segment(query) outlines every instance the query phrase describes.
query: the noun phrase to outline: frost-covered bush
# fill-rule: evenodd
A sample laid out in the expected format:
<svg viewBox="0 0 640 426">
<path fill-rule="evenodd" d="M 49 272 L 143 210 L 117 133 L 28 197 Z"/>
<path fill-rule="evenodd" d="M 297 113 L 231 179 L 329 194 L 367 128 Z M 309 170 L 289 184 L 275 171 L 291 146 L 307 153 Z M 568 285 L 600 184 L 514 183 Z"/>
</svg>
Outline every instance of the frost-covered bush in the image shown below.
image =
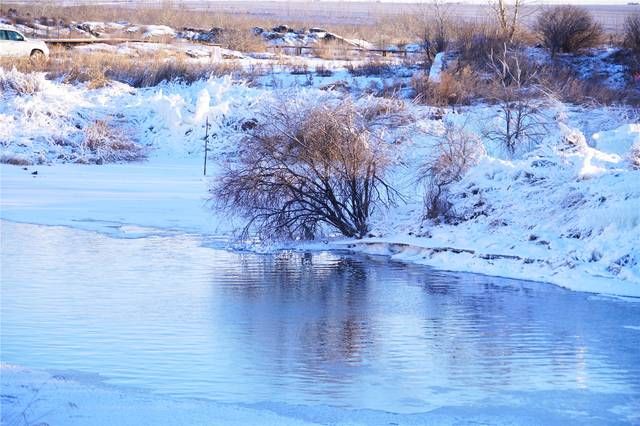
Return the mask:
<svg viewBox="0 0 640 426">
<path fill-rule="evenodd" d="M 0 67 L 0 93 L 5 92 L 20 95 L 31 95 L 42 90 L 45 83 L 45 78 L 43 73 L 23 73 L 14 68 L 10 70 L 6 70 Z"/>
<path fill-rule="evenodd" d="M 430 155 L 423 165 L 419 175 L 421 180 L 426 183 L 426 191 L 424 200 L 425 210 L 425 217 L 429 219 L 440 219 L 447 220 L 451 219 L 452 204 L 449 200 L 449 191 L 452 184 L 460 180 L 469 169 L 477 164 L 484 152 L 483 146 L 479 138 L 474 134 L 467 131 L 462 127 L 450 122 L 445 122 L 445 132 L 437 141 Z"/>
<path fill-rule="evenodd" d="M 124 131 L 111 126 L 106 121 L 98 120 L 85 129 L 84 136 L 81 146 L 87 161 L 99 164 L 112 162 L 125 161 L 138 161 L 146 158 L 146 153 L 145 149 L 134 142 L 130 138 Z"/>
<path fill-rule="evenodd" d="M 385 143 L 368 121 L 363 119 L 355 105 L 347 100 L 334 105 L 304 106 L 276 105 L 267 107 L 243 140 L 237 161 L 220 175 L 212 189 L 213 199 L 220 208 L 243 215 L 247 220 L 245 233 L 256 232 L 266 237 L 313 238 L 327 228 L 334 229 L 349 237 L 363 237 L 369 232 L 369 219 L 374 210 L 392 204 L 396 192 L 384 178 L 389 164 Z"/>
</svg>

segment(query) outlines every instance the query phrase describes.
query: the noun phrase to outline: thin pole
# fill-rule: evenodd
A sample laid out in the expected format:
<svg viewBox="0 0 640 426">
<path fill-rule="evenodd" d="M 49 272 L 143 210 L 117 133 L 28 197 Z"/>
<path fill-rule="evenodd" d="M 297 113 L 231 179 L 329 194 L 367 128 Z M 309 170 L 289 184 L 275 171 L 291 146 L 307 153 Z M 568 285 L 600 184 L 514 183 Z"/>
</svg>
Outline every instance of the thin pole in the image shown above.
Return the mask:
<svg viewBox="0 0 640 426">
<path fill-rule="evenodd" d="M 207 172 L 207 164 L 208 144 L 208 140 L 209 136 L 208 133 L 209 127 L 209 123 L 208 116 L 206 117 L 205 134 L 205 139 L 204 160 L 204 170 L 203 175 L 206 176 Z"/>
</svg>

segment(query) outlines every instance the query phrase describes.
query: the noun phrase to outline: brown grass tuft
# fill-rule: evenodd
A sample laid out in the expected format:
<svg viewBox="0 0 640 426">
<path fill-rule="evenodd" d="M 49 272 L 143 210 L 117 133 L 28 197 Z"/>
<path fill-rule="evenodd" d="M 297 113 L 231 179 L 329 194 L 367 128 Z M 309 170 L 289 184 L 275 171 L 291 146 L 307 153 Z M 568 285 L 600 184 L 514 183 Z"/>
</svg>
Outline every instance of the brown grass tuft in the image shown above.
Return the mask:
<svg viewBox="0 0 640 426">
<path fill-rule="evenodd" d="M 84 139 L 81 146 L 85 152 L 87 160 L 98 164 L 122 161 L 139 161 L 146 158 L 146 150 L 137 144 L 122 130 L 112 126 L 104 120 L 97 120 L 86 129 Z"/>
</svg>

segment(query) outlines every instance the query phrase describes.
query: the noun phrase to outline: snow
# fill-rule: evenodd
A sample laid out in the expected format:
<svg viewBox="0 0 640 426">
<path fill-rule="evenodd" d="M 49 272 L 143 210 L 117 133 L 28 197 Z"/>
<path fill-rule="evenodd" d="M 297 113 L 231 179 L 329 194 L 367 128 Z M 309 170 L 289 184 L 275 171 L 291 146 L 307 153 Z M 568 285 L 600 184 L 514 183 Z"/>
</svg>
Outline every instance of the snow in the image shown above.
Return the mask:
<svg viewBox="0 0 640 426">
<path fill-rule="evenodd" d="M 262 424 L 267 425 L 306 425 L 313 424 L 300 419 L 274 413 L 264 409 L 259 409 L 192 399 L 175 399 L 153 395 L 132 389 L 119 388 L 102 384 L 99 377 L 62 372 L 54 374 L 48 372 L 31 370 L 17 366 L 3 363 L 0 367 L 2 378 L 2 420 L 6 425 L 24 421 L 31 425 L 45 417 L 48 424 L 83 425 L 162 425 L 207 424 L 214 419 L 216 423 L 230 425 Z"/>
<path fill-rule="evenodd" d="M 631 123 L 612 130 L 599 132 L 595 133 L 592 137 L 595 142 L 597 149 L 604 152 L 613 153 L 623 157 L 627 154 L 633 145 L 640 142 L 640 123 Z"/>
<path fill-rule="evenodd" d="M 429 82 L 436 83 L 440 82 L 442 72 L 444 68 L 444 64 L 445 52 L 438 52 L 435 56 L 429 72 Z"/>
<path fill-rule="evenodd" d="M 143 38 L 160 37 L 164 36 L 175 37 L 176 33 L 171 27 L 164 25 L 147 25 L 142 28 L 144 32 L 142 36 Z"/>
<path fill-rule="evenodd" d="M 400 260 L 429 264 L 443 269 L 466 271 L 548 282 L 575 290 L 639 297 L 640 291 L 640 173 L 625 160 L 638 138 L 640 125 L 634 116 L 623 111 L 569 107 L 559 104 L 549 106 L 545 114 L 551 125 L 542 143 L 511 158 L 491 141 L 485 141 L 486 156 L 451 190 L 455 212 L 464 219 L 450 225 L 423 220 L 422 185 L 416 185 L 416 173 L 444 128 L 441 118 L 433 118 L 432 108 L 406 103 L 412 123 L 389 129 L 389 142 L 396 141 L 392 180 L 408 201 L 374 216 L 371 238 L 355 241 L 327 235 L 327 243 L 288 243 L 295 248 L 334 247 L 386 254 Z M 207 116 L 211 127 L 209 175 L 214 177 L 228 161 L 233 161 L 239 135 L 237 129 L 270 102 L 325 102 L 348 95 L 340 91 L 319 88 L 346 80 L 352 94 L 372 84 L 383 84 L 381 77 L 354 77 L 342 69 L 343 63 L 308 58 L 310 67 L 321 65 L 335 71 L 328 77 L 292 75 L 285 66 L 274 68 L 270 75 L 256 79 L 253 86 L 225 77 L 199 81 L 192 84 L 167 83 L 151 88 L 135 89 L 119 82 L 94 91 L 82 86 L 40 79 L 38 90 L 30 96 L 3 91 L 0 107 L 0 155 L 30 159 L 35 165 L 23 171 L 21 167 L 2 165 L 2 219 L 107 230 L 124 224 L 227 236 L 242 222 L 237 218 L 220 218 L 206 201 L 209 181 L 201 178 L 204 128 Z M 149 162 L 142 163 L 93 166 L 69 164 L 84 161 L 80 145 L 84 129 L 96 120 L 105 120 L 128 131 L 132 138 L 151 150 Z M 498 112 L 491 107 L 482 105 L 444 113 L 445 120 L 468 125 L 470 131 L 480 136 Z M 280 247 L 264 243 L 252 248 L 262 250 Z M 247 65 L 261 61 L 248 58 Z"/>
<path fill-rule="evenodd" d="M 175 398 L 155 394 L 136 388 L 104 384 L 100 375 L 70 371 L 51 371 L 35 370 L 3 362 L 0 366 L 2 402 L 2 424 L 36 424 L 46 419 L 46 424 L 83 425 L 202 425 L 209 424 L 242 425 L 254 424 L 267 425 L 391 425 L 418 425 L 503 424 L 534 425 L 543 424 L 554 425 L 581 424 L 594 418 L 587 413 L 566 405 L 566 391 L 514 395 L 510 401 L 497 402 L 489 397 L 475 404 L 463 405 L 451 400 L 449 406 L 414 414 L 400 414 L 374 410 L 345 408 L 329 406 L 308 406 L 266 402 L 254 404 L 231 404 L 199 399 Z M 617 419 L 610 424 L 621 422 L 634 424 L 639 420 L 636 401 L 631 398 L 621 404 L 614 405 L 606 399 L 608 393 L 604 392 L 593 402 L 606 416 L 609 410 Z M 541 399 L 552 409 L 539 409 Z M 443 398 L 449 390 L 443 387 Z M 600 424 L 604 418 L 599 416 Z"/>
<path fill-rule="evenodd" d="M 222 54 L 239 56 L 238 64 L 247 68 L 270 61 L 271 74 L 255 78 L 251 84 L 228 77 L 204 79 L 189 85 L 175 82 L 137 89 L 115 81 L 98 90 L 46 79 L 43 74 L 25 74 L 0 68 L 0 158 L 33 163 L 28 166 L 0 165 L 0 220 L 82 228 L 118 236 L 131 236 L 152 229 L 197 234 L 226 241 L 229 247 L 265 251 L 282 249 L 309 250 L 344 249 L 386 256 L 397 261 L 424 264 L 444 270 L 463 271 L 550 283 L 577 291 L 640 298 L 640 170 L 632 168 L 627 158 L 640 143 L 640 121 L 627 110 L 579 108 L 560 104 L 550 105 L 545 115 L 552 125 L 542 143 L 511 156 L 491 141 L 484 140 L 484 157 L 451 190 L 453 207 L 460 220 L 450 224 L 423 219 L 423 186 L 417 183 L 417 171 L 444 130 L 443 119 L 434 118 L 433 109 L 406 102 L 408 121 L 388 130 L 387 139 L 394 144 L 394 163 L 390 177 L 407 201 L 375 215 L 370 236 L 357 241 L 330 234 L 316 242 L 236 242 L 233 238 L 243 220 L 216 212 L 208 198 L 210 186 L 221 169 L 234 159 L 239 140 L 238 129 L 271 102 L 322 103 L 387 85 L 384 76 L 351 76 L 345 67 L 353 62 L 291 57 L 296 66 L 331 69 L 331 76 L 291 75 L 291 65 L 223 50 Z M 38 422 L 45 414 L 49 424 L 207 424 L 212 419 L 221 424 L 459 424 L 461 418 L 480 423 L 510 422 L 520 424 L 542 419 L 539 412 L 483 405 L 410 415 L 329 407 L 301 407 L 267 403 L 250 406 L 159 396 L 135 389 L 104 384 L 100 377 L 77 373 L 33 370 L 13 365 L 1 364 L 2 422 Z M 122 164 L 87 165 L 81 145 L 85 130 L 97 120 L 104 120 L 122 129 L 151 153 L 148 161 Z M 221 57 L 207 47 L 188 43 L 172 44 L 129 43 L 125 45 L 96 44 L 75 49 L 135 54 L 162 49 L 182 50 L 197 58 Z M 480 136 L 498 115 L 494 107 L 481 105 L 455 110 L 439 110 L 445 120 L 468 126 L 468 130 Z M 207 118 L 210 126 L 208 176 L 203 176 L 203 139 Z M 439 81 L 446 57 L 438 53 L 428 75 L 431 82 Z M 88 29 L 140 30 L 127 24 L 87 22 Z M 170 27 L 146 25 L 144 37 L 176 35 Z M 632 402 L 615 410 L 633 422 L 640 420 Z M 289 32 L 279 42 L 296 45 L 302 41 Z M 623 327 L 636 335 L 640 326 L 632 323 Z M 326 88 L 343 83 L 350 93 Z M 562 419 L 547 418 L 547 423 L 562 423 Z M 357 102 L 377 102 L 372 96 Z"/>
</svg>

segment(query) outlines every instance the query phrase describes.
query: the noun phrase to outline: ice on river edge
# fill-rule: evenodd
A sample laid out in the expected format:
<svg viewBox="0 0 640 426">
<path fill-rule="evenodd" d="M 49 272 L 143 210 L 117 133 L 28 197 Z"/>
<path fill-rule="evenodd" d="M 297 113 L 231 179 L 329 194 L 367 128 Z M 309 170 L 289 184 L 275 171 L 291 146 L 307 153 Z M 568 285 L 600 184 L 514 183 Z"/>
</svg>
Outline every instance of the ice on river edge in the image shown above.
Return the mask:
<svg viewBox="0 0 640 426">
<path fill-rule="evenodd" d="M 542 411 L 532 409 L 527 402 L 527 398 L 542 398 L 542 395 L 515 398 L 509 406 L 495 405 L 490 399 L 475 406 L 459 407 L 451 400 L 452 405 L 424 413 L 408 414 L 399 414 L 380 411 L 347 409 L 325 406 L 302 406 L 268 402 L 253 404 L 228 404 L 199 399 L 172 398 L 133 388 L 105 384 L 99 375 L 67 371 L 52 371 L 34 370 L 2 362 L 0 366 L 2 402 L 2 424 L 34 424 L 46 417 L 47 424 L 84 425 L 181 425 L 185 424 L 200 425 L 210 424 L 214 418 L 216 424 L 235 425 L 259 424 L 264 425 L 390 425 L 416 425 L 435 424 L 439 425 L 482 424 L 561 424 L 566 425 L 581 424 L 580 413 L 573 413 L 561 404 L 554 410 Z M 637 401 L 609 408 L 616 417 L 633 423 L 638 420 Z"/>
</svg>

